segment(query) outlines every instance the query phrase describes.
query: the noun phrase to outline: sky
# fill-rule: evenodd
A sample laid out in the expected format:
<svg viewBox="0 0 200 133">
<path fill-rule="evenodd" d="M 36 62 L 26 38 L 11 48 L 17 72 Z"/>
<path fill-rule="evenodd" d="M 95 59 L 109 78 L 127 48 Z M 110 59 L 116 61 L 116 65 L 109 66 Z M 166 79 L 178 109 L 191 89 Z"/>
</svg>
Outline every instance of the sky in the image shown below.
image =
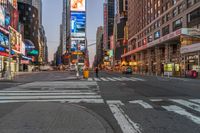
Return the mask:
<svg viewBox="0 0 200 133">
<path fill-rule="evenodd" d="M 49 60 L 50 62 L 53 58 L 53 55 L 56 51 L 59 44 L 59 40 L 60 34 L 59 27 L 62 21 L 62 11 L 63 7 L 62 4 L 62 0 L 43 0 L 43 23 L 45 30 L 47 38 L 47 42 L 49 50 Z M 102 26 L 103 24 L 103 0 L 87 0 L 87 28 L 86 32 L 88 41 L 88 44 L 95 43 L 96 41 L 96 31 L 98 26 Z M 93 61 L 93 58 L 95 54 L 95 50 L 96 48 L 94 45 L 93 47 L 89 47 L 90 63 L 94 62 Z"/>
</svg>

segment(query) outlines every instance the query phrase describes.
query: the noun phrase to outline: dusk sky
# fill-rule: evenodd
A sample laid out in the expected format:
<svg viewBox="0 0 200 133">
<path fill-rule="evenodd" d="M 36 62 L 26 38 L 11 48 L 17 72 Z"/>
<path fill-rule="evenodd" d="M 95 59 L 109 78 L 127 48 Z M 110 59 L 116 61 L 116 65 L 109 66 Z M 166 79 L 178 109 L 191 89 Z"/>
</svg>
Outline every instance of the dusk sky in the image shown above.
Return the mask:
<svg viewBox="0 0 200 133">
<path fill-rule="evenodd" d="M 53 58 L 53 54 L 56 51 L 59 44 L 59 25 L 61 24 L 62 20 L 62 0 L 43 0 L 43 23 L 46 33 L 48 43 L 49 53 L 49 60 L 52 60 Z M 88 44 L 90 44 L 96 42 L 96 30 L 98 26 L 102 26 L 103 24 L 103 0 L 87 0 L 87 32 Z M 94 49 L 95 51 L 95 46 L 89 48 L 89 52 L 91 57 L 93 58 L 94 54 L 95 56 Z M 92 61 L 93 59 L 91 59 L 91 63 Z"/>
</svg>

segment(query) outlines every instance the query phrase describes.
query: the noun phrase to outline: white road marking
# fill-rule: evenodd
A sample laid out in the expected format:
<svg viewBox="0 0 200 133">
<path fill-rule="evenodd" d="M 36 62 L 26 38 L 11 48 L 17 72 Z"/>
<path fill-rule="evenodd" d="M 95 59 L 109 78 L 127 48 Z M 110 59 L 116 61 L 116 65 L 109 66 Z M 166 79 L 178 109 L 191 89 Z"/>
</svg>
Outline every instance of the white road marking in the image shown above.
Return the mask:
<svg viewBox="0 0 200 133">
<path fill-rule="evenodd" d="M 13 93 L 1 93 L 0 91 L 0 97 L 3 96 L 33 96 L 38 95 L 42 96 L 47 95 L 51 96 L 54 95 L 96 95 L 98 94 L 94 92 L 92 93 L 67 93 L 63 92 L 57 93 L 27 93 L 29 92 L 25 93 L 19 93 L 21 92 Z"/>
<path fill-rule="evenodd" d="M 106 78 L 111 81 L 117 81 L 115 79 L 108 77 Z"/>
<path fill-rule="evenodd" d="M 200 105 L 186 101 L 187 100 L 175 99 L 170 99 L 170 101 L 172 101 L 181 105 L 187 107 L 196 111 L 200 112 Z"/>
<path fill-rule="evenodd" d="M 29 100 L 2 100 L 0 101 L 1 105 L 3 103 L 19 103 L 34 102 L 59 102 L 66 103 L 64 102 L 75 103 L 82 103 L 80 102 L 87 103 L 93 103 L 104 104 L 104 100 L 102 99 L 43 99 L 39 100 L 41 99 L 32 100 L 28 99 Z"/>
<path fill-rule="evenodd" d="M 140 81 L 146 81 L 144 79 L 132 77 L 130 78 Z"/>
<path fill-rule="evenodd" d="M 105 78 L 99 78 L 103 81 L 110 81 Z"/>
<path fill-rule="evenodd" d="M 120 78 L 113 77 L 115 78 L 112 78 L 118 81 L 122 81 L 122 79 Z"/>
<path fill-rule="evenodd" d="M 149 104 L 145 102 L 142 100 L 135 100 L 133 101 L 129 101 L 129 103 L 139 104 L 145 108 L 146 109 L 152 109 L 153 107 Z"/>
<path fill-rule="evenodd" d="M 93 79 L 92 78 L 88 78 L 88 81 L 93 81 Z"/>
<path fill-rule="evenodd" d="M 150 99 L 150 101 L 155 102 L 160 102 L 164 100 L 162 99 Z"/>
<path fill-rule="evenodd" d="M 194 102 L 200 104 L 200 99 L 191 99 L 188 101 Z"/>
<path fill-rule="evenodd" d="M 102 81 L 98 78 L 94 78 L 95 81 Z"/>
<path fill-rule="evenodd" d="M 123 110 L 119 107 L 121 105 L 112 104 L 108 104 L 111 111 L 118 123 L 123 133 L 141 133 L 140 129 L 137 123 L 135 123 L 125 114 Z M 106 102 L 109 103 L 109 101 Z"/>
<path fill-rule="evenodd" d="M 188 112 L 184 109 L 180 107 L 173 105 L 169 106 L 161 106 L 168 111 L 170 111 L 176 113 L 180 115 L 186 116 L 186 117 L 194 122 L 194 123 L 199 124 L 200 124 L 200 118 L 196 116 L 195 116 Z"/>
<path fill-rule="evenodd" d="M 107 104 L 111 104 L 124 105 L 124 103 L 123 103 L 119 100 L 111 100 L 107 101 Z"/>
<path fill-rule="evenodd" d="M 125 81 L 130 81 L 130 79 L 125 77 L 122 77 L 122 80 Z"/>
<path fill-rule="evenodd" d="M 92 90 L 86 89 L 83 90 L 83 89 L 79 90 L 42 90 L 36 91 L 38 90 L 34 91 L 30 90 L 25 90 L 27 91 L 23 90 L 13 91 L 14 90 L 6 91 L 8 90 L 4 91 L 5 90 L 0 91 L 0 93 L 81 93 L 88 92 L 86 93 L 90 92 L 94 92 Z"/>
<path fill-rule="evenodd" d="M 57 95 L 59 96 L 0 96 L 0 100 L 18 100 L 22 99 L 20 100 L 27 99 L 63 99 L 61 98 L 66 99 L 77 99 L 81 98 L 81 99 L 96 98 L 101 98 L 101 96 L 97 95 L 92 96 L 94 95 L 89 96 L 91 95 L 84 95 L 70 96 L 63 96 Z"/>
<path fill-rule="evenodd" d="M 130 78 L 124 77 L 123 77 L 125 80 L 130 81 L 136 81 L 138 80 Z"/>
</svg>

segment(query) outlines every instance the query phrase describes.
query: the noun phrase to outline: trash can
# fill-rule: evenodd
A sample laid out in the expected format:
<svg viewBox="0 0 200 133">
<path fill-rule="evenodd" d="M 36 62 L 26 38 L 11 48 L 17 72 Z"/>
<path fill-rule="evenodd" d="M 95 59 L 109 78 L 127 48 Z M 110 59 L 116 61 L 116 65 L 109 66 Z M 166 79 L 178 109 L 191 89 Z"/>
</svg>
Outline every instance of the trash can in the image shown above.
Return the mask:
<svg viewBox="0 0 200 133">
<path fill-rule="evenodd" d="M 89 78 L 89 70 L 84 70 L 83 75 L 84 78 Z"/>
</svg>

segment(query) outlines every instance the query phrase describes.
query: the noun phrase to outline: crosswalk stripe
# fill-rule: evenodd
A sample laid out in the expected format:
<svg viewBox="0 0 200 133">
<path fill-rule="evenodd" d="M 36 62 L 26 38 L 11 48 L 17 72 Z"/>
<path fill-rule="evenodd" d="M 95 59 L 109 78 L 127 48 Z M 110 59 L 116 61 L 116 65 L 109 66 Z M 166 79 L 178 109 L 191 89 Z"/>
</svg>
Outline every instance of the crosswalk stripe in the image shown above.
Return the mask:
<svg viewBox="0 0 200 133">
<path fill-rule="evenodd" d="M 25 93 L 21 93 L 17 92 L 18 93 L 0 93 L 0 97 L 3 96 L 34 96 L 38 95 L 42 96 L 47 95 L 51 96 L 56 95 L 96 95 L 98 94 L 94 92 L 92 93 L 62 93 L 64 92 L 58 93 L 27 93 L 29 92 Z"/>
<path fill-rule="evenodd" d="M 111 81 L 117 81 L 115 79 L 108 77 L 106 78 Z"/>
<path fill-rule="evenodd" d="M 194 102 L 200 104 L 200 99 L 191 99 L 188 101 Z"/>
<path fill-rule="evenodd" d="M 112 78 L 118 81 L 122 81 L 122 79 L 120 78 L 113 77 L 115 78 Z"/>
<path fill-rule="evenodd" d="M 94 78 L 95 81 L 102 81 L 98 78 Z"/>
<path fill-rule="evenodd" d="M 125 80 L 128 81 L 137 81 L 134 79 L 125 77 L 121 77 Z"/>
<path fill-rule="evenodd" d="M 196 111 L 200 112 L 200 105 L 193 103 L 190 102 L 185 100 L 177 99 L 179 100 L 175 99 L 170 99 L 170 101 L 172 101 L 181 105 L 187 107 Z"/>
<path fill-rule="evenodd" d="M 132 79 L 140 81 L 146 81 L 143 79 L 139 78 L 131 77 Z"/>
<path fill-rule="evenodd" d="M 93 79 L 92 78 L 88 78 L 88 81 L 93 81 Z"/>
<path fill-rule="evenodd" d="M 62 102 L 77 103 L 82 103 L 80 102 L 87 103 L 91 103 L 104 104 L 104 100 L 102 99 L 32 99 L 34 100 L 30 99 L 26 99 L 28 100 L 0 100 L 0 102 L 1 104 L 6 103 L 19 103 L 34 102 L 60 102 L 64 103 Z"/>
<path fill-rule="evenodd" d="M 76 99 L 80 99 L 79 98 L 83 99 L 94 98 L 101 98 L 101 96 L 99 95 L 84 95 L 70 96 L 63 96 L 59 95 L 55 96 L 40 96 L 36 95 L 38 96 L 0 96 L 0 100 L 18 100 L 23 99 L 21 100 L 28 99 L 61 99 L 61 98 L 65 99 L 63 98 L 68 99 L 74 99 L 72 98 Z"/>
<path fill-rule="evenodd" d="M 186 116 L 187 118 L 191 120 L 197 124 L 200 124 L 200 118 L 196 116 L 195 116 L 188 112 L 184 109 L 180 107 L 173 105 L 169 106 L 161 106 L 168 111 L 170 111 L 176 113 L 180 115 Z"/>
<path fill-rule="evenodd" d="M 105 78 L 99 78 L 104 81 L 110 81 Z"/>
<path fill-rule="evenodd" d="M 145 108 L 146 109 L 152 109 L 153 107 L 149 104 L 145 102 L 142 100 L 136 100 L 132 101 L 129 101 L 129 103 L 134 103 L 139 104 Z"/>
</svg>

